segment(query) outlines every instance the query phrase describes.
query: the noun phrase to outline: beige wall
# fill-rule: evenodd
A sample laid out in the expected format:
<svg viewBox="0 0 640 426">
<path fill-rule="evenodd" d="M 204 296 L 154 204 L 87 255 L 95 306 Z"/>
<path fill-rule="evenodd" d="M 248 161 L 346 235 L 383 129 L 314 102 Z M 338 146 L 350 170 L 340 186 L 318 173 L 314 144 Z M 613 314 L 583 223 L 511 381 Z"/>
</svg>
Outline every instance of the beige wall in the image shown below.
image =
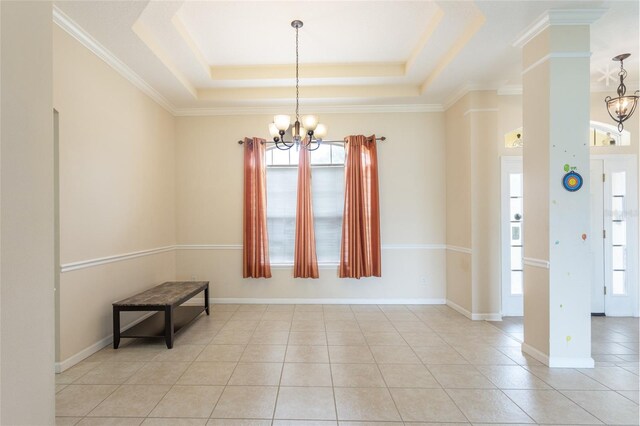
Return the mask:
<svg viewBox="0 0 640 426">
<path fill-rule="evenodd" d="M 446 210 L 447 214 L 446 233 L 446 243 L 450 248 L 447 252 L 446 261 L 447 299 L 470 313 L 472 309 L 471 270 L 471 153 L 470 128 L 469 117 L 463 114 L 469 109 L 469 96 L 465 96 L 445 112 L 446 130 Z M 461 249 L 464 251 L 453 251 L 452 246 L 457 250 Z"/>
<path fill-rule="evenodd" d="M 338 139 L 353 133 L 385 135 L 388 140 L 379 145 L 379 167 L 381 210 L 381 229 L 383 249 L 383 278 L 357 281 L 337 279 L 336 268 L 321 270 L 321 280 L 293 280 L 291 268 L 275 269 L 273 280 L 242 280 L 241 275 L 242 212 L 242 148 L 235 143 L 243 136 L 264 135 L 271 116 L 177 117 L 177 224 L 179 245 L 237 245 L 231 248 L 210 247 L 202 250 L 179 250 L 177 254 L 177 278 L 182 279 L 194 276 L 211 281 L 213 298 L 328 299 L 374 299 L 378 298 L 413 299 L 445 299 L 445 266 L 443 246 L 445 242 L 445 220 L 444 115 L 440 113 L 388 113 L 384 114 L 323 114 L 321 119 L 330 126 L 330 139 Z M 404 244 L 405 248 L 390 247 Z"/>
<path fill-rule="evenodd" d="M 50 2 L 12 2 L 4 1 L 0 3 L 1 25 L 1 96 L 0 195 L 0 390 L 0 425 L 54 425 L 54 379 L 53 375 L 54 351 L 54 191 L 53 180 L 54 172 L 52 92 L 51 70 L 52 66 L 51 21 L 52 6 Z"/>
<path fill-rule="evenodd" d="M 53 96 L 54 106 L 59 113 L 60 205 L 60 258 L 63 265 L 71 263 L 168 246 L 175 244 L 175 193 L 174 158 L 175 124 L 174 117 L 133 86 L 115 71 L 56 25 L 53 30 L 54 59 L 53 64 L 54 87 Z M 168 252 L 61 273 L 60 285 L 60 340 L 58 361 L 63 361 L 111 335 L 111 302 L 175 277 L 174 252 Z"/>
</svg>

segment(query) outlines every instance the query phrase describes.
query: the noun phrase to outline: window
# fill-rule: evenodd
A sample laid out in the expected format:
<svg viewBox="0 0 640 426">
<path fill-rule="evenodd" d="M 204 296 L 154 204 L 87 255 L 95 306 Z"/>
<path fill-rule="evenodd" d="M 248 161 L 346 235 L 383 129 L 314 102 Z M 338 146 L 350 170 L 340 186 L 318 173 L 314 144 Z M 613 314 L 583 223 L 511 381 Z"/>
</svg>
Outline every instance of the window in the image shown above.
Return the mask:
<svg viewBox="0 0 640 426">
<path fill-rule="evenodd" d="M 319 264 L 337 263 L 339 260 L 344 198 L 344 172 L 345 150 L 341 144 L 322 144 L 318 150 L 311 152 L 312 180 L 312 196 L 317 257 Z M 267 222 L 269 238 L 270 261 L 275 264 L 292 264 L 294 255 L 298 162 L 299 153 L 295 148 L 285 151 L 280 150 L 272 146 L 266 152 L 267 176 Z"/>
</svg>

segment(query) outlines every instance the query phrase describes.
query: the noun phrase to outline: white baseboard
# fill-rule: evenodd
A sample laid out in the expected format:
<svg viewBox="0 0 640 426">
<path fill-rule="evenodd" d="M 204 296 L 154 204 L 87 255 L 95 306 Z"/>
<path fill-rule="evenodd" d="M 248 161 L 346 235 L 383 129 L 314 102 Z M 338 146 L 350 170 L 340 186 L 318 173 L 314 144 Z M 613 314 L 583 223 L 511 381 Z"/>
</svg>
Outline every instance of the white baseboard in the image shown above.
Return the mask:
<svg viewBox="0 0 640 426">
<path fill-rule="evenodd" d="M 549 365 L 549 359 L 548 355 L 547 355 L 533 347 L 523 342 L 521 345 L 521 351 L 527 354 L 546 365 Z"/>
<path fill-rule="evenodd" d="M 589 357 L 572 358 L 562 357 L 551 357 L 543 353 L 531 346 L 525 343 L 522 343 L 521 348 L 522 351 L 548 366 L 551 368 L 594 368 L 595 364 L 593 358 Z"/>
<path fill-rule="evenodd" d="M 426 305 L 437 304 L 442 305 L 446 303 L 445 298 L 430 298 L 386 299 L 371 299 L 329 298 L 240 298 L 210 298 L 210 304 L 355 304 L 376 304 L 380 305 L 395 304 L 420 305 Z"/>
<path fill-rule="evenodd" d="M 93 344 L 72 356 L 60 362 L 56 362 L 54 365 L 54 369 L 55 373 L 61 373 L 109 345 L 113 342 L 113 334 L 110 335 Z M 150 312 L 135 320 L 120 330 L 123 332 L 136 325 L 157 312 Z"/>
<path fill-rule="evenodd" d="M 473 313 L 463 307 L 448 299 L 446 301 L 447 306 L 448 306 L 470 319 L 476 321 L 502 321 L 502 315 L 499 313 Z"/>
</svg>

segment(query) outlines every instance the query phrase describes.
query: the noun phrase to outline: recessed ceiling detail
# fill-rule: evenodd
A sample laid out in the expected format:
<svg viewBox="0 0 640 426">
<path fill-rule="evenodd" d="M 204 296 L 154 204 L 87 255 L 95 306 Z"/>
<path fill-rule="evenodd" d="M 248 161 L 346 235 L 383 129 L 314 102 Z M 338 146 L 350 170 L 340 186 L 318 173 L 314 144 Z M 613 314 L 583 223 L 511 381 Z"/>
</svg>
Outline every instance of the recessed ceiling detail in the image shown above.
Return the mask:
<svg viewBox="0 0 640 426">
<path fill-rule="evenodd" d="M 504 93 L 516 93 L 521 81 L 521 50 L 511 44 L 527 27 L 546 11 L 555 8 L 585 10 L 593 3 L 566 0 L 544 1 L 433 1 L 320 1 L 301 2 L 279 1 L 153 1 L 124 0 L 94 2 L 54 1 L 58 16 L 64 16 L 62 28 L 103 56 L 113 57 L 116 69 L 128 69 L 127 74 L 132 81 L 143 81 L 144 90 L 167 102 L 173 111 L 262 110 L 294 101 L 295 55 L 290 22 L 298 18 L 306 23 L 300 31 L 300 96 L 311 113 L 314 107 L 325 110 L 330 106 L 351 111 L 354 107 L 393 108 L 412 105 L 414 110 L 437 110 L 467 88 L 500 89 Z M 606 63 L 619 51 L 631 52 L 633 61 L 628 64 L 630 84 L 638 81 L 638 2 L 605 0 L 597 5 L 609 9 L 603 17 L 592 25 L 592 75 L 596 84 Z M 618 29 L 625 28 L 623 37 Z"/>
</svg>

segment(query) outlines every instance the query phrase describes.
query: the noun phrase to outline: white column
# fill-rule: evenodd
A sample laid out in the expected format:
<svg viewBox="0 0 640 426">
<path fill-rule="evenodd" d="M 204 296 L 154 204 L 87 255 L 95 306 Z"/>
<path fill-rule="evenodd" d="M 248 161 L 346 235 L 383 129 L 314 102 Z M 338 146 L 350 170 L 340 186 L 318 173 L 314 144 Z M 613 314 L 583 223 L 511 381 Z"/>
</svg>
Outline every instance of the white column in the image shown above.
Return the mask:
<svg viewBox="0 0 640 426">
<path fill-rule="evenodd" d="M 589 151 L 588 140 L 590 109 L 590 24 L 603 14 L 603 10 L 553 10 L 544 15 L 518 42 L 523 48 L 524 197 L 524 335 L 523 351 L 552 367 L 593 367 L 591 347 L 589 233 L 590 229 L 589 176 Z M 583 177 L 582 187 L 573 193 L 564 188 L 565 165 Z"/>
</svg>

